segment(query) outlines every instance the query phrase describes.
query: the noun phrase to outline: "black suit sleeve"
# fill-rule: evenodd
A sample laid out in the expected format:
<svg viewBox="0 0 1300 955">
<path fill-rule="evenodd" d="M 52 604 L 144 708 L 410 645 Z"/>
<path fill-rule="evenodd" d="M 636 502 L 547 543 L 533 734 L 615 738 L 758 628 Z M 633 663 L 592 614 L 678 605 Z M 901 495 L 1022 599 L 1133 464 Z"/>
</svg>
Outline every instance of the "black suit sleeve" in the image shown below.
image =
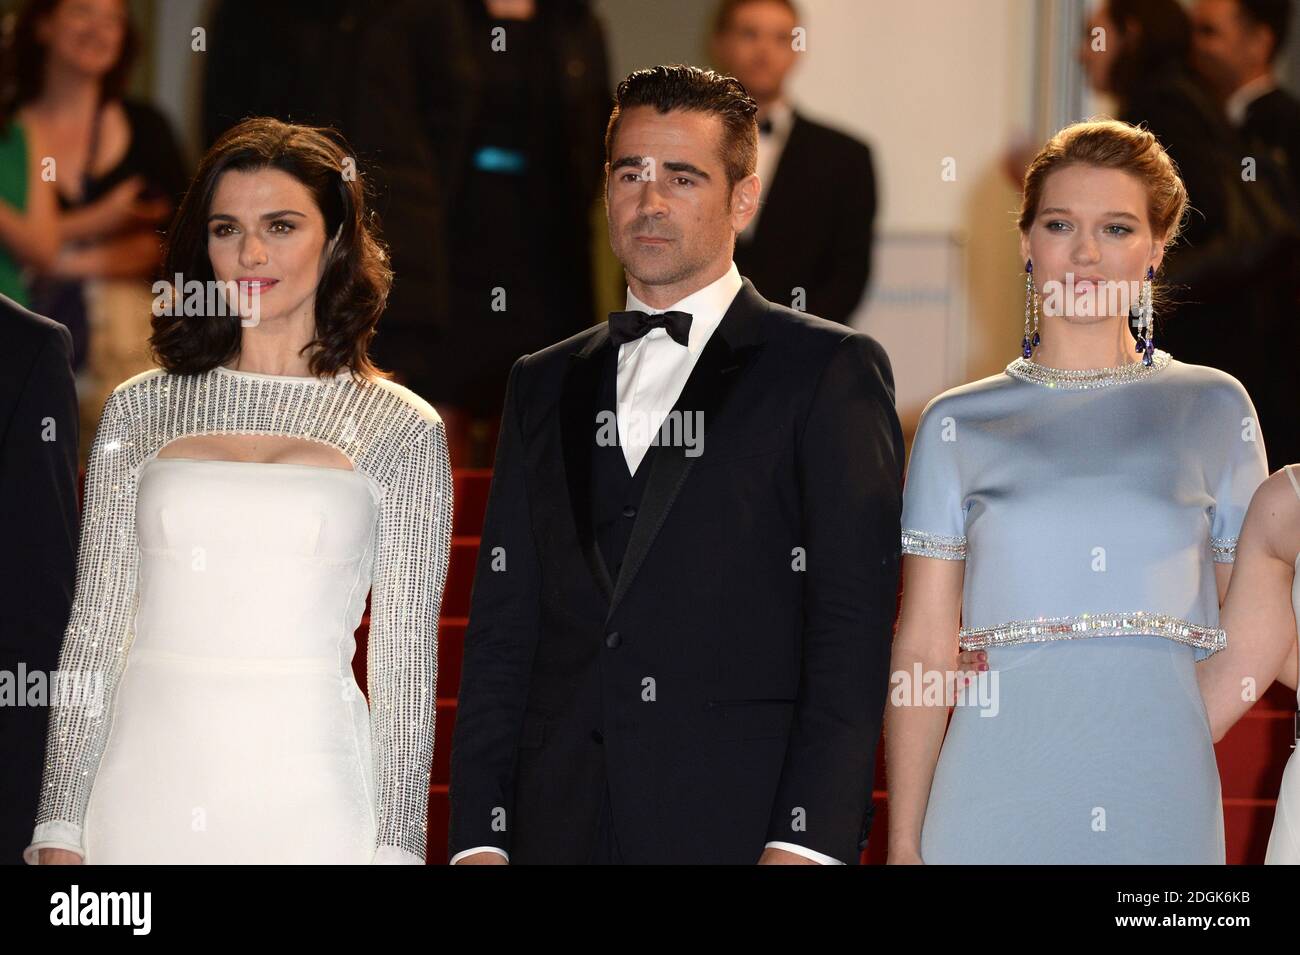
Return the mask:
<svg viewBox="0 0 1300 955">
<path fill-rule="evenodd" d="M 813 311 L 823 317 L 847 324 L 860 303 L 870 278 L 874 225 L 877 204 L 875 176 L 870 149 L 864 144 L 849 140 L 842 169 L 837 171 L 842 187 L 837 193 L 838 199 L 833 211 L 832 229 L 834 254 L 830 266 L 831 270 L 820 285 Z"/>
<path fill-rule="evenodd" d="M 540 622 L 540 569 L 530 516 L 519 411 L 520 372 L 528 355 L 516 360 L 508 379 L 503 416 L 473 586 L 451 758 L 449 858 L 462 850 L 486 845 L 510 851 L 517 745 L 522 728 Z"/>
<path fill-rule="evenodd" d="M 805 608 L 798 701 L 767 840 L 793 843 L 850 864 L 859 861 L 871 799 L 875 750 L 881 729 L 897 595 L 900 550 L 903 441 L 895 409 L 892 370 L 883 349 L 871 338 L 854 332 L 840 342 L 824 370 L 800 439 L 799 466 L 806 559 Z"/>
<path fill-rule="evenodd" d="M 6 589 L 0 602 L 0 669 L 13 673 L 22 662 L 28 673 L 49 672 L 55 668 L 72 601 L 78 537 L 77 458 L 79 444 L 77 402 L 71 365 L 72 339 L 66 328 L 60 325 L 48 329 L 19 393 L 11 415 L 0 431 L 0 519 L 11 534 L 0 567 Z M 0 714 L 0 763 L 6 768 L 0 775 L 0 864 L 18 864 L 31 835 L 39 793 L 48 709 L 39 706 L 5 707 L 9 715 Z"/>
</svg>

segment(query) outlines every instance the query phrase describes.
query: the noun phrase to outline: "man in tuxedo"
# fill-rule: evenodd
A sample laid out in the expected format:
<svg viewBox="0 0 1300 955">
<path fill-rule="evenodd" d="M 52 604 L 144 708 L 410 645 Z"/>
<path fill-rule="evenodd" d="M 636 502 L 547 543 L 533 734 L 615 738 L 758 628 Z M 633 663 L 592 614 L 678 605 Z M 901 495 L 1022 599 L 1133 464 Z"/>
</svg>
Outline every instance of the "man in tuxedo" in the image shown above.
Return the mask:
<svg viewBox="0 0 1300 955">
<path fill-rule="evenodd" d="M 7 366 L 0 378 L 0 525 L 6 529 L 6 546 L 0 549 L 0 671 L 23 702 L 7 700 L 0 711 L 0 864 L 22 864 L 22 851 L 29 843 L 36 816 L 49 710 L 28 695 L 38 674 L 45 674 L 47 690 L 56 665 L 72 602 L 79 525 L 77 496 L 78 410 L 72 367 L 72 338 L 66 327 L 29 311 L 0 294 L 0 350 Z"/>
<path fill-rule="evenodd" d="M 1294 0 L 1197 0 L 1190 10 L 1193 32 L 1193 59 L 1198 73 L 1218 97 L 1224 114 L 1241 138 L 1227 175 L 1242 177 L 1242 157 L 1254 159 L 1254 177 L 1241 186 L 1257 208 L 1271 212 L 1271 220 L 1289 224 L 1289 230 L 1274 239 L 1272 248 L 1224 296 L 1231 301 L 1234 333 L 1225 337 L 1207 328 L 1198 344 L 1214 354 L 1203 362 L 1233 372 L 1249 390 L 1266 437 L 1270 471 L 1300 459 L 1300 429 L 1296 422 L 1294 389 L 1289 378 L 1276 372 L 1274 354 L 1295 355 L 1300 348 L 1300 330 L 1293 319 L 1300 304 L 1300 186 L 1300 99 L 1279 85 L 1275 67 L 1289 32 Z M 1211 323 L 1222 326 L 1224 315 L 1213 315 Z M 1240 257 L 1241 250 L 1234 247 L 1229 253 Z"/>
<path fill-rule="evenodd" d="M 711 56 L 722 70 L 738 78 L 758 104 L 758 172 L 765 196 L 759 210 L 738 238 L 734 257 L 739 269 L 767 299 L 847 324 L 858 307 L 869 282 L 877 191 L 870 147 L 852 136 L 815 122 L 791 105 L 783 87 L 799 56 L 796 31 L 801 22 L 792 0 L 722 0 L 717 9 L 711 36 Z"/>
<path fill-rule="evenodd" d="M 732 264 L 733 242 L 757 208 L 755 104 L 736 80 L 688 66 L 661 66 L 631 74 L 620 84 L 606 139 L 606 202 L 610 241 L 626 272 L 628 311 L 516 362 L 511 371 L 472 598 L 452 754 L 450 855 L 452 862 L 597 863 L 857 862 L 864 846 L 897 594 L 903 449 L 888 358 L 873 338 L 766 301 Z"/>
<path fill-rule="evenodd" d="M 1191 8 L 1194 61 L 1198 72 L 1220 98 L 1228 119 L 1243 135 L 1250 147 L 1259 147 L 1285 173 L 1291 202 L 1300 197 L 1300 99 L 1279 85 L 1275 69 L 1290 29 L 1293 0 L 1198 0 Z"/>
</svg>

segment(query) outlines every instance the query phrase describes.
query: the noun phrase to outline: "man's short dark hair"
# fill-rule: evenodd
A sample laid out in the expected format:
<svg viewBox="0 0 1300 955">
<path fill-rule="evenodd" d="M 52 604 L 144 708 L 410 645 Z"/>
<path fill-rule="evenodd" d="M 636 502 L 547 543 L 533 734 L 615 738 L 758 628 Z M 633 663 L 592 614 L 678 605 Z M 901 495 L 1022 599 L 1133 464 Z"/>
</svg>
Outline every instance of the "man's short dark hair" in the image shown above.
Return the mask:
<svg viewBox="0 0 1300 955">
<path fill-rule="evenodd" d="M 737 79 L 689 65 L 673 64 L 634 71 L 618 85 L 605 139 L 606 162 L 613 162 L 612 148 L 623 111 L 636 106 L 652 106 L 662 115 L 674 110 L 689 110 L 718 116 L 722 123 L 720 154 L 726 173 L 729 196 L 731 187 L 755 172 L 757 157 L 756 103 Z"/>
<path fill-rule="evenodd" d="M 1276 61 L 1288 38 L 1292 12 L 1292 0 L 1238 0 L 1238 10 L 1247 23 L 1267 28 L 1273 35 L 1273 44 L 1270 54 L 1270 61 Z"/>
<path fill-rule="evenodd" d="M 720 0 L 715 10 L 712 28 L 712 35 L 716 37 L 724 33 L 730 28 L 732 19 L 737 9 L 743 6 L 761 0 Z M 796 20 L 800 18 L 799 11 L 792 0 L 762 0 L 762 2 L 777 2 L 789 10 Z"/>
</svg>

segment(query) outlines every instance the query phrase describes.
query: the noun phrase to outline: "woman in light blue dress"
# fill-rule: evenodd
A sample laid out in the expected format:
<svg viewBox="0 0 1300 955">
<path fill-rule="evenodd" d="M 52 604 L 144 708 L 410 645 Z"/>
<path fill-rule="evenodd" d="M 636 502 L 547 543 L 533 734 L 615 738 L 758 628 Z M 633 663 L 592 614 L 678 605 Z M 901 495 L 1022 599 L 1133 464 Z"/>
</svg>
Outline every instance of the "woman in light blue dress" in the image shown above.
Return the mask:
<svg viewBox="0 0 1300 955">
<path fill-rule="evenodd" d="M 1226 646 L 1218 615 L 1244 513 L 1268 469 L 1252 403 L 1237 379 L 1212 368 L 1185 364 L 1152 345 L 1150 283 L 1186 209 L 1187 197 L 1170 159 L 1149 132 L 1107 120 L 1068 127 L 1050 141 L 1027 170 L 1020 229 L 1027 274 L 1026 328 L 1021 355 L 1003 373 L 950 390 L 931 401 L 920 418 L 908 471 L 903 512 L 904 592 L 893 657 L 894 691 L 886 715 L 891 863 L 1223 863 L 1224 843 L 1220 788 L 1210 728 L 1194 666 Z M 989 668 L 946 720 L 948 700 L 911 691 L 917 680 L 954 674 L 959 650 L 986 649 Z M 1125 290 L 1132 290 L 1141 331 L 1135 348 Z"/>
</svg>

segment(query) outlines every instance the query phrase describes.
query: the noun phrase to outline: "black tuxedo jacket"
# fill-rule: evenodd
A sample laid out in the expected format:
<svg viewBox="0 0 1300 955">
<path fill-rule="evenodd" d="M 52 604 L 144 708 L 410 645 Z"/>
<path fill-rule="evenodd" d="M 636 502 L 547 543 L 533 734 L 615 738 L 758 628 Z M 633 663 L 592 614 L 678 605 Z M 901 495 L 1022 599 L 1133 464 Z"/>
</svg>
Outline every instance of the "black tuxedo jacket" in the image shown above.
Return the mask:
<svg viewBox="0 0 1300 955">
<path fill-rule="evenodd" d="M 0 525 L 7 530 L 7 546 L 0 550 L 0 669 L 16 675 L 21 664 L 29 676 L 44 670 L 47 678 L 56 665 L 72 601 L 79 527 L 77 494 L 78 440 L 77 400 L 71 363 L 72 339 L 67 327 L 29 311 L 0 295 L 0 350 L 7 368 L 0 378 Z M 35 822 L 49 709 L 43 706 L 0 706 L 0 864 L 21 864 L 21 853 L 30 841 Z M 24 694 L 29 686 L 19 683 L 16 691 Z"/>
<path fill-rule="evenodd" d="M 1286 178 L 1290 191 L 1286 199 L 1294 204 L 1300 202 L 1300 99 L 1285 89 L 1277 88 L 1252 101 L 1247 108 L 1243 131 L 1250 145 L 1262 144 Z"/>
<path fill-rule="evenodd" d="M 514 862 L 583 863 L 590 857 L 606 784 L 621 855 L 630 863 L 754 863 L 769 840 L 791 842 L 854 864 L 863 848 L 885 695 L 898 581 L 903 450 L 889 361 L 873 338 L 768 302 L 746 281 L 697 361 L 674 410 L 703 412 L 703 453 L 664 443 L 641 464 L 651 468 L 618 577 L 612 578 L 593 534 L 591 479 L 600 377 L 618 353 L 604 323 L 514 363 L 510 379 L 472 597 L 452 754 L 450 855 L 475 846 L 500 846 Z"/>
<path fill-rule="evenodd" d="M 759 292 L 776 303 L 792 304 L 792 288 L 805 289 L 804 311 L 845 324 L 859 305 L 869 281 L 877 194 L 872 158 L 869 146 L 837 130 L 808 120 L 797 111 L 770 183 L 763 183 L 762 210 L 750 239 L 736 242 L 735 261 L 742 274 L 751 278 Z"/>
</svg>

